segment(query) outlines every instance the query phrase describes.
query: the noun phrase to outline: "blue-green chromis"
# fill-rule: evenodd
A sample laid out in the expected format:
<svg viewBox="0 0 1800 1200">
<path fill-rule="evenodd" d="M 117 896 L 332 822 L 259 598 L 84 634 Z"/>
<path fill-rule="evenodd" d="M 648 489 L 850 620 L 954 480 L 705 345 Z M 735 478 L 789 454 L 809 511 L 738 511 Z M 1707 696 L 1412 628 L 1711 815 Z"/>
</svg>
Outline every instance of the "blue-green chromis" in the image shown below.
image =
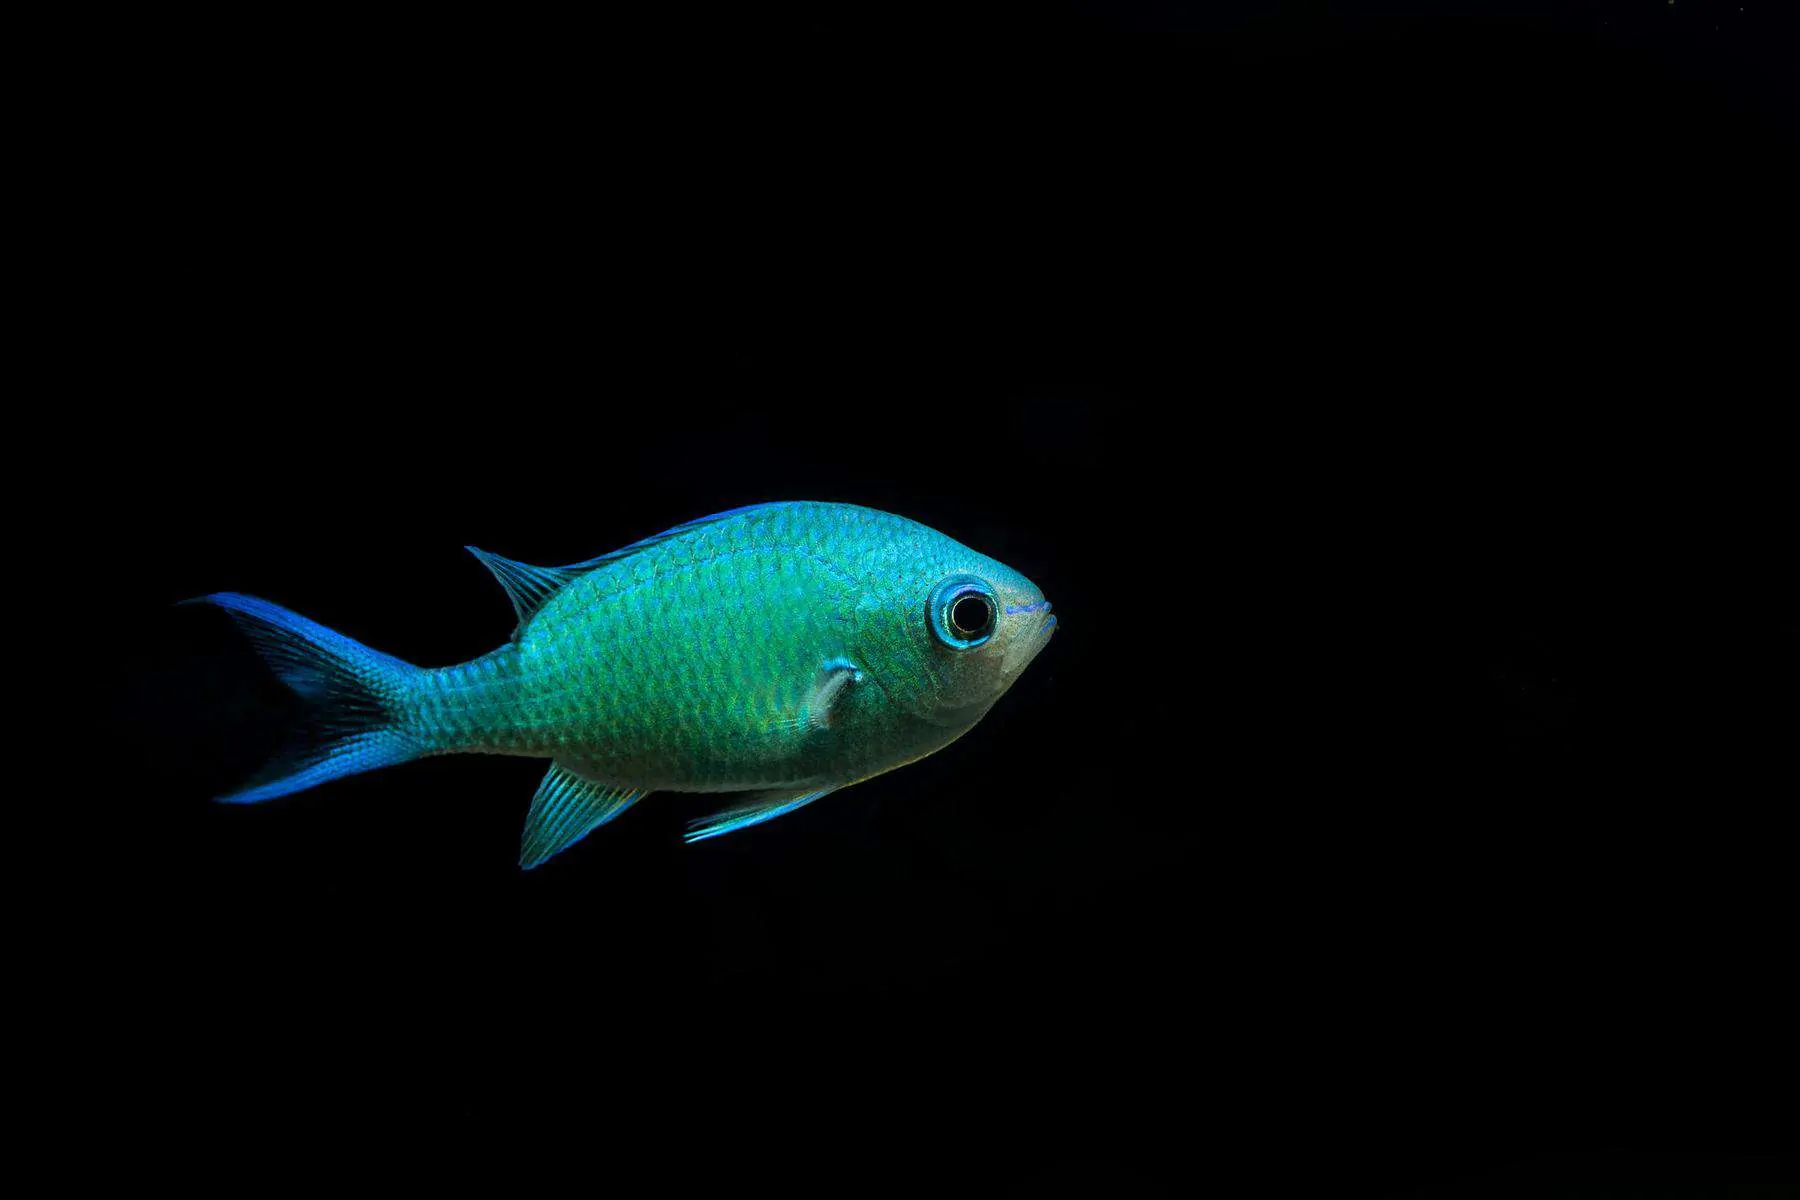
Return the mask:
<svg viewBox="0 0 1800 1200">
<path fill-rule="evenodd" d="M 277 674 L 302 700 L 302 714 L 286 744 L 255 778 L 223 801 L 257 803 L 340 777 L 429 755 L 489 752 L 551 759 L 526 821 L 519 863 L 538 866 L 653 791 L 753 793 L 689 826 L 688 841 L 708 838 L 769 820 L 852 784 L 928 756 L 971 729 L 1051 639 L 1057 620 L 1039 588 L 1017 571 L 912 520 L 846 503 L 788 502 L 751 506 L 696 520 L 595 559 L 563 567 L 534 567 L 470 548 L 503 585 L 517 610 L 518 626 L 508 643 L 470 662 L 431 670 L 401 662 L 265 600 L 228 592 L 200 598 L 229 612 Z"/>
</svg>

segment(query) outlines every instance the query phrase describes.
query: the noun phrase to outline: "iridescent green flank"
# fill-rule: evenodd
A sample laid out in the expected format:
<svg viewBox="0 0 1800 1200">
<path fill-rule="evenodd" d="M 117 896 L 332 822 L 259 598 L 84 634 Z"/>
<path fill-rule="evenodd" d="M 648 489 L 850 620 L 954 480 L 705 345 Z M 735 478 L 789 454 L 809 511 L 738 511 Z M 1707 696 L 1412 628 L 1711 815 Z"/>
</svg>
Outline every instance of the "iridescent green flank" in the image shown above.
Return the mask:
<svg viewBox="0 0 1800 1200">
<path fill-rule="evenodd" d="M 691 840 L 765 821 L 828 792 L 920 758 L 951 742 L 978 721 L 1048 640 L 1056 622 L 1040 590 L 1017 572 L 911 520 L 851 505 L 802 502 L 763 505 L 702 519 L 598 559 L 562 568 L 535 568 L 475 550 L 507 588 L 521 617 L 512 641 L 475 661 L 431 671 L 410 667 L 265 602 L 230 594 L 206 598 L 230 611 L 287 681 L 319 703 L 319 715 L 249 789 L 227 799 L 260 800 L 341 775 L 428 754 L 475 752 L 545 757 L 554 760 L 528 818 L 522 863 L 535 866 L 653 790 L 758 792 L 693 827 Z"/>
</svg>

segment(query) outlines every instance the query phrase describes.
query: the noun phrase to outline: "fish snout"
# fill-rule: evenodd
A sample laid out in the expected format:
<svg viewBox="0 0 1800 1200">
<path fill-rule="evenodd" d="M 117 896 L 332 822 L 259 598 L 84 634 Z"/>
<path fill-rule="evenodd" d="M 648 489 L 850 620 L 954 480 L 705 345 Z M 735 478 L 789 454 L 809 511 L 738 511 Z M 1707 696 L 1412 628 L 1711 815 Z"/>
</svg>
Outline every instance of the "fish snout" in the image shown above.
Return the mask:
<svg viewBox="0 0 1800 1200">
<path fill-rule="evenodd" d="M 1056 629 L 1058 621 L 1050 601 L 1041 597 L 1031 602 L 1008 605 L 1005 610 L 1006 616 L 1020 623 L 1009 642 L 1002 672 L 1009 678 L 1025 667 L 1045 646 Z"/>
<path fill-rule="evenodd" d="M 1009 604 L 1004 608 L 1004 614 L 1008 617 L 1036 616 L 1036 622 L 1032 630 L 1036 633 L 1047 633 L 1054 629 L 1057 622 L 1052 603 L 1040 594 L 1035 600 L 1028 602 Z"/>
</svg>

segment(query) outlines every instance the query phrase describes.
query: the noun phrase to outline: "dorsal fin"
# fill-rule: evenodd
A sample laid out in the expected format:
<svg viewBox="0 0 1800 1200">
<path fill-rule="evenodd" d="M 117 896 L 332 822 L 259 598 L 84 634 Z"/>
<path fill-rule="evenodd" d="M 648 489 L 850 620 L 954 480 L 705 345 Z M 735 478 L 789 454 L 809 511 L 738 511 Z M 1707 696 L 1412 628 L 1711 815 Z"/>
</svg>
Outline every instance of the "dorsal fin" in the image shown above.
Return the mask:
<svg viewBox="0 0 1800 1200">
<path fill-rule="evenodd" d="M 586 561 L 559 567 L 539 567 L 508 559 L 472 546 L 465 547 L 495 575 L 511 600 L 519 617 L 515 636 L 541 608 L 567 583 L 601 566 L 625 559 L 683 534 L 760 508 L 781 507 L 780 503 L 747 506 L 718 513 L 682 524 L 622 548 Z"/>
<path fill-rule="evenodd" d="M 513 604 L 518 617 L 518 628 L 522 629 L 533 615 L 563 586 L 585 572 L 575 567 L 539 567 L 508 559 L 469 545 L 468 550 L 494 574 Z"/>
</svg>

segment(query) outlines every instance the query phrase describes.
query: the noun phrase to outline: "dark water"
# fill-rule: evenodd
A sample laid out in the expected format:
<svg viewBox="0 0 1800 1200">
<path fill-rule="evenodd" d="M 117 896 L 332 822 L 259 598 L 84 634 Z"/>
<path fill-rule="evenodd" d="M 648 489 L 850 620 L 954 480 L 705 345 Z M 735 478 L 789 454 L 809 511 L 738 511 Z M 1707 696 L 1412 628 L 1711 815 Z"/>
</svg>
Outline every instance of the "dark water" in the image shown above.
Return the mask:
<svg viewBox="0 0 1800 1200">
<path fill-rule="evenodd" d="M 1483 1195 L 1710 1194 L 1779 1180 L 1793 1137 L 1797 604 L 1791 406 L 1795 113 L 1774 9 L 1668 4 L 1149 6 L 624 16 L 616 25 L 142 31 L 94 117 L 103 181 L 74 203 L 88 257 L 71 288 L 70 403 L 124 402 L 71 434 L 72 546 L 90 547 L 107 634 L 94 645 L 122 731 L 75 762 L 102 777 L 99 844 L 58 864 L 77 913 L 68 1010 L 91 1057 L 73 1111 L 147 1172 L 265 1181 L 373 1145 L 413 1171 L 504 1158 L 515 1185 L 1002 1195 Z M 749 832 L 687 848 L 679 832 L 705 801 L 660 796 L 533 874 L 514 866 L 537 763 L 468 757 L 407 765 L 252 809 L 211 805 L 275 742 L 288 702 L 216 613 L 168 606 L 211 590 L 259 593 L 415 663 L 444 664 L 490 650 L 512 627 L 506 600 L 463 544 L 538 563 L 576 561 L 713 510 L 791 497 L 847 500 L 910 515 L 1023 570 L 1056 602 L 1059 637 L 975 733 L 933 758 Z"/>
</svg>

